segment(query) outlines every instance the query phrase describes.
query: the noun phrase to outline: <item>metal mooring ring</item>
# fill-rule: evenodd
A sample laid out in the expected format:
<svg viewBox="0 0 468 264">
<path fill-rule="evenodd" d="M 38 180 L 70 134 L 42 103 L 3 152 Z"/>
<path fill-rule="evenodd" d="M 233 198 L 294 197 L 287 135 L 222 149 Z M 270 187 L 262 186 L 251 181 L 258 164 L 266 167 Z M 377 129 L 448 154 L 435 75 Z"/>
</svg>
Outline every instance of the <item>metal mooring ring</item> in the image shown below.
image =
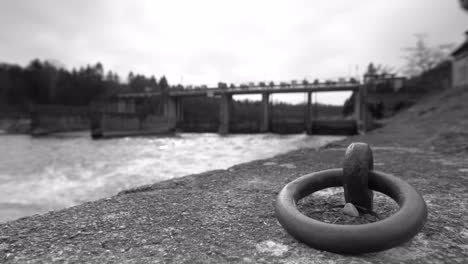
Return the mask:
<svg viewBox="0 0 468 264">
<path fill-rule="evenodd" d="M 330 169 L 302 176 L 286 185 L 278 195 L 275 205 L 276 216 L 279 222 L 288 233 L 297 239 L 315 248 L 332 252 L 346 254 L 360 254 L 388 249 L 409 240 L 419 232 L 427 218 L 427 207 L 421 195 L 406 182 L 391 175 L 375 171 L 369 171 L 369 188 L 387 195 L 397 202 L 400 208 L 396 213 L 385 219 L 373 223 L 357 225 L 342 225 L 325 223 L 308 217 L 299 212 L 296 206 L 297 201 L 306 196 L 325 188 L 342 186 L 343 169 Z"/>
</svg>

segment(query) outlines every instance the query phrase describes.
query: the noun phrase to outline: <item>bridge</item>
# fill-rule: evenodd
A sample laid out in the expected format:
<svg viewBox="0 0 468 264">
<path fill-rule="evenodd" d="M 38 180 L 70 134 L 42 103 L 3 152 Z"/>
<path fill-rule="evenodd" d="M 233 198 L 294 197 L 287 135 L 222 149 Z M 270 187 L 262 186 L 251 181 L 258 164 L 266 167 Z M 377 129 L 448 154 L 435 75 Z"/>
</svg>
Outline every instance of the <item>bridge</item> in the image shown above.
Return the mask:
<svg viewBox="0 0 468 264">
<path fill-rule="evenodd" d="M 187 89 L 177 90 L 173 89 L 169 90 L 169 95 L 172 97 L 202 96 L 229 94 L 231 95 L 254 94 L 262 94 L 267 93 L 271 94 L 276 93 L 296 93 L 329 92 L 352 91 L 357 91 L 360 85 L 359 83 L 323 84 L 302 84 L 290 85 L 292 84 L 283 85 L 267 86 L 253 85 L 241 87 L 229 88 L 205 88 Z M 119 98 L 129 98 L 150 97 L 163 95 L 161 92 L 146 92 L 142 93 L 123 93 L 118 95 Z"/>
<path fill-rule="evenodd" d="M 239 87 L 230 88 L 226 87 L 221 88 L 217 87 L 208 88 L 184 89 L 170 89 L 166 92 L 154 92 L 126 93 L 118 94 L 118 112 L 126 112 L 126 108 L 134 111 L 138 100 L 157 97 L 163 98 L 163 115 L 173 128 L 175 129 L 178 123 L 183 122 L 183 106 L 182 99 L 185 97 L 215 97 L 220 98 L 219 119 L 220 123 L 218 131 L 222 134 L 226 134 L 230 132 L 230 118 L 232 110 L 232 97 L 235 95 L 262 94 L 262 115 L 260 128 L 260 132 L 268 132 L 270 128 L 269 124 L 271 112 L 269 100 L 270 95 L 280 93 L 302 93 L 307 95 L 307 103 L 305 113 L 305 125 L 307 132 L 311 131 L 312 123 L 311 117 L 312 113 L 312 94 L 315 93 L 348 91 L 355 92 L 355 104 L 354 119 L 357 125 L 358 132 L 364 133 L 366 125 L 365 111 L 364 110 L 367 86 L 359 83 L 344 82 L 342 83 L 297 84 L 263 85 L 243 85 Z"/>
</svg>

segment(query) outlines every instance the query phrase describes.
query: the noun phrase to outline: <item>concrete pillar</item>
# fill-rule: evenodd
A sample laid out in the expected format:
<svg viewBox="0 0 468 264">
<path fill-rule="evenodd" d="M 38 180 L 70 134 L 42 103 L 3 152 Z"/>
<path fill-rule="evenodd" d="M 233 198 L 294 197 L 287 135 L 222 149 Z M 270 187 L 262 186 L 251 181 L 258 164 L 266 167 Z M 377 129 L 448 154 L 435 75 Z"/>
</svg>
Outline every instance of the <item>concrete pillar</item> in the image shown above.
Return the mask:
<svg viewBox="0 0 468 264">
<path fill-rule="evenodd" d="M 168 121 L 171 127 L 175 129 L 177 121 L 177 98 L 168 96 L 165 101 L 164 104 L 164 115 L 165 117 Z"/>
<path fill-rule="evenodd" d="M 223 93 L 221 97 L 220 108 L 220 120 L 219 133 L 221 134 L 225 134 L 229 133 L 230 123 L 230 116 L 232 101 L 232 95 L 224 93 Z"/>
<path fill-rule="evenodd" d="M 362 85 L 360 85 L 358 89 L 354 93 L 354 117 L 357 123 L 358 131 L 359 132 L 361 125 L 361 97 L 361 89 Z"/>
<path fill-rule="evenodd" d="M 312 104 L 311 106 L 312 100 L 311 101 L 312 93 L 313 92 L 307 92 L 307 102 L 305 114 L 305 123 L 306 133 L 308 134 L 312 134 L 312 127 L 311 112 Z"/>
<path fill-rule="evenodd" d="M 368 115 L 367 106 L 367 100 L 368 86 L 364 85 L 363 85 L 361 93 L 361 111 L 362 125 L 362 129 L 360 132 L 361 134 L 365 134 L 367 130 L 368 126 L 368 119 L 370 116 Z M 374 85 L 373 89 L 375 90 L 376 88 Z"/>
<path fill-rule="evenodd" d="M 183 114 L 183 101 L 181 97 L 178 97 L 176 101 L 176 117 L 177 127 L 181 127 L 180 126 L 183 122 L 184 115 Z"/>
<path fill-rule="evenodd" d="M 357 122 L 358 133 L 363 134 L 365 134 L 367 126 L 367 111 L 366 107 L 367 105 L 366 101 L 367 93 L 367 86 L 365 83 L 364 85 L 360 85 L 357 91 L 356 92 L 355 97 L 354 108 L 355 118 Z"/>
<path fill-rule="evenodd" d="M 269 97 L 269 93 L 263 93 L 262 96 L 262 119 L 261 123 L 260 132 L 265 133 L 263 132 L 268 132 L 270 128 L 270 110 Z"/>
</svg>

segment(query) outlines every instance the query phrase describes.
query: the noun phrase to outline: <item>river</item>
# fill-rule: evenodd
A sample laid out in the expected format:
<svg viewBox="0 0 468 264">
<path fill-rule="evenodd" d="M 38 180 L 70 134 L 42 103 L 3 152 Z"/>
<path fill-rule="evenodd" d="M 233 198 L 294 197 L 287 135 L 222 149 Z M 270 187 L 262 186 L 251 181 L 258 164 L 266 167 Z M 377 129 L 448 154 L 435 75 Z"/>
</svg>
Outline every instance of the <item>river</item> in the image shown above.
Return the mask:
<svg viewBox="0 0 468 264">
<path fill-rule="evenodd" d="M 303 147 L 318 147 L 344 137 L 333 136 L 281 135 L 265 134 L 220 136 L 216 134 L 198 134 L 184 133 L 169 137 L 146 137 L 124 138 L 94 141 L 90 139 L 89 133 L 76 133 L 63 136 L 36 138 L 18 135 L 0 135 L 0 223 L 25 216 L 56 210 L 113 195 L 121 190 L 195 173 L 216 169 L 225 169 L 236 164 L 269 157 Z"/>
</svg>

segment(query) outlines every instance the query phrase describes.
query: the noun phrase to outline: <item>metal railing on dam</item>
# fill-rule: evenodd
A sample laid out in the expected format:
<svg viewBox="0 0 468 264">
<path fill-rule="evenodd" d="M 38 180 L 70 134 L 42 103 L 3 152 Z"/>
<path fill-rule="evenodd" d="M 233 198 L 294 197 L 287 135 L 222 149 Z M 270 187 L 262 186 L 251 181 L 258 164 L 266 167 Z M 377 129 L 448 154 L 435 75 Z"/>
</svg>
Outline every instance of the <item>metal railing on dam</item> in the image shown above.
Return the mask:
<svg viewBox="0 0 468 264">
<path fill-rule="evenodd" d="M 234 95 L 247 94 L 261 94 L 266 93 L 270 94 L 277 93 L 300 93 L 323 92 L 359 91 L 360 83 L 341 83 L 331 84 L 321 83 L 319 84 L 300 84 L 292 85 L 292 84 L 268 86 L 253 85 L 230 88 L 223 88 L 213 87 L 189 89 L 171 89 L 167 92 L 169 96 L 174 97 L 197 96 L 208 96 L 226 94 Z M 118 98 L 133 98 L 146 97 L 161 96 L 163 92 L 143 92 L 139 93 L 122 93 L 117 95 Z"/>
</svg>

